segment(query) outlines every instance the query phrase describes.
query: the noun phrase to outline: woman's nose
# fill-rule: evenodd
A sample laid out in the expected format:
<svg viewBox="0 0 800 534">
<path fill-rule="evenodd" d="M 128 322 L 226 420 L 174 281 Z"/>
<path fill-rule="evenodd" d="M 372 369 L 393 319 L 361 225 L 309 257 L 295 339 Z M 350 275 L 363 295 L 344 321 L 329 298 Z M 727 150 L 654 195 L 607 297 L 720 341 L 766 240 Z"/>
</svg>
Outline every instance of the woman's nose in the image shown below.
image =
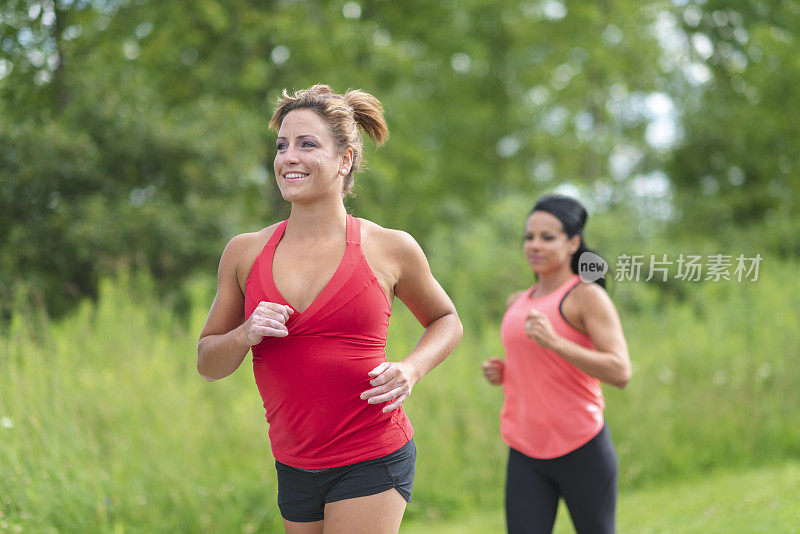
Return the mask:
<svg viewBox="0 0 800 534">
<path fill-rule="evenodd" d="M 284 151 L 283 156 L 285 162 L 290 163 L 294 163 L 299 161 L 298 152 L 294 146 L 288 146 Z"/>
</svg>

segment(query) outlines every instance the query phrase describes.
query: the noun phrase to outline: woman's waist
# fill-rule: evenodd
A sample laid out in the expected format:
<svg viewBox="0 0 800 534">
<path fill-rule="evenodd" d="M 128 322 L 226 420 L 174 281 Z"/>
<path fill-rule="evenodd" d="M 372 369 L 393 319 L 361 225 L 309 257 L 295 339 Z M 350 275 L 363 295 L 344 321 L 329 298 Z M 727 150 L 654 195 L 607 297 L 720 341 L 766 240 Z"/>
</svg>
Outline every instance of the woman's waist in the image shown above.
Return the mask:
<svg viewBox="0 0 800 534">
<path fill-rule="evenodd" d="M 379 355 L 383 356 L 387 338 L 378 336 L 371 337 L 357 336 L 333 332 L 293 334 L 291 332 L 287 337 L 266 337 L 258 344 L 252 347 L 253 357 L 293 354 L 303 355 L 330 354 L 337 354 L 359 356 L 370 356 Z"/>
<path fill-rule="evenodd" d="M 364 391 L 371 388 L 369 372 L 387 360 L 383 347 L 359 348 L 341 345 L 329 346 L 323 347 L 315 347 L 298 350 L 276 350 L 254 351 L 253 368 L 256 382 L 263 395 L 268 392 L 280 395 L 295 395 L 312 394 L 316 398 L 359 395 Z"/>
<path fill-rule="evenodd" d="M 401 407 L 391 413 L 383 413 L 384 404 L 371 404 L 360 397 L 363 387 L 350 385 L 333 380 L 323 383 L 302 382 L 290 387 L 284 383 L 259 383 L 273 444 L 282 449 L 289 448 L 307 452 L 317 449 L 353 449 L 365 444 L 381 442 L 396 434 L 408 421 Z"/>
<path fill-rule="evenodd" d="M 552 373 L 529 374 L 519 377 L 507 372 L 503 386 L 506 405 L 520 405 L 530 410 L 559 412 L 568 411 L 584 411 L 593 412 L 596 406 L 605 407 L 604 399 L 600 382 L 592 377 L 576 377 L 562 374 Z"/>
</svg>

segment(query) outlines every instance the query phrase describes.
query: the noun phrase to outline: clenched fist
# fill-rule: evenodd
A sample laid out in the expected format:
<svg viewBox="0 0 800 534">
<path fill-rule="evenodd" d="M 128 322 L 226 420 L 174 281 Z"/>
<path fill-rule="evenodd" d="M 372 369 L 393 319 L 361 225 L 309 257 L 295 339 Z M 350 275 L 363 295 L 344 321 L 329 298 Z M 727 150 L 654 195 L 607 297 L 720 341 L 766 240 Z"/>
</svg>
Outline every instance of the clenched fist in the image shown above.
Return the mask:
<svg viewBox="0 0 800 534">
<path fill-rule="evenodd" d="M 504 361 L 496 357 L 490 357 L 482 364 L 482 368 L 484 376 L 491 385 L 501 385 L 504 377 Z"/>
<path fill-rule="evenodd" d="M 295 311 L 290 307 L 285 305 L 269 302 L 261 301 L 251 315 L 244 324 L 244 329 L 247 345 L 251 347 L 261 342 L 264 337 L 284 337 L 288 335 L 288 330 L 286 326 L 289 316 Z"/>
</svg>

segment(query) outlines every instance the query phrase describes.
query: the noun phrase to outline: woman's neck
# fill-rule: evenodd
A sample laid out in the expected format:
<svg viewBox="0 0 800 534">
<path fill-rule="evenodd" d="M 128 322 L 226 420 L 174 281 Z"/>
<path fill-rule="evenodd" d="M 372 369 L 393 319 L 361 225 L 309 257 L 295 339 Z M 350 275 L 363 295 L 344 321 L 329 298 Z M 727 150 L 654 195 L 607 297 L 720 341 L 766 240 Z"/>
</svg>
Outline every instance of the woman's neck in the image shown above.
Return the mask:
<svg viewBox="0 0 800 534">
<path fill-rule="evenodd" d="M 557 270 L 539 274 L 536 290 L 536 295 L 545 295 L 555 290 L 563 284 L 574 275 L 569 264 L 567 264 Z"/>
<path fill-rule="evenodd" d="M 290 238 L 305 241 L 318 241 L 338 237 L 345 231 L 347 213 L 341 197 L 334 199 L 328 199 L 306 204 L 293 203 L 285 232 Z"/>
</svg>

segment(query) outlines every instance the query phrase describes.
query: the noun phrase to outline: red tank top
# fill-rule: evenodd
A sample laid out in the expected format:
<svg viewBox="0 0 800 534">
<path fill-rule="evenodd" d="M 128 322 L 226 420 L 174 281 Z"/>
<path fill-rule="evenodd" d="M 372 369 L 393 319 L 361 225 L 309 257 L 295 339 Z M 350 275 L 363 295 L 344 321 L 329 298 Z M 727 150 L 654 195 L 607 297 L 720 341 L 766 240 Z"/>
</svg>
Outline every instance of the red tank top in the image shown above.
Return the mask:
<svg viewBox="0 0 800 534">
<path fill-rule="evenodd" d="M 291 314 L 286 324 L 289 334 L 285 337 L 266 337 L 252 348 L 255 380 L 264 403 L 272 451 L 275 459 L 290 466 L 312 469 L 336 467 L 381 457 L 397 450 L 411 439 L 414 431 L 402 407 L 385 414 L 381 411 L 385 404 L 369 404 L 359 396 L 370 387 L 368 372 L 386 360 L 385 347 L 391 308 L 384 291 L 369 266 L 361 249 L 359 220 L 347 214 L 346 249 L 340 264 L 330 280 L 306 310 Z M 277 227 L 254 263 L 246 284 L 245 313 L 248 318 L 261 300 L 289 305 L 275 286 L 272 271 L 274 253 L 289 221 L 283 221 Z"/>
<path fill-rule="evenodd" d="M 602 429 L 604 402 L 600 381 L 577 368 L 551 350 L 543 348 L 525 334 L 525 318 L 531 309 L 536 309 L 548 317 L 556 333 L 584 347 L 595 349 L 591 339 L 567 323 L 560 311 L 560 305 L 567 293 L 581 282 L 579 275 L 574 275 L 554 291 L 540 298 L 530 298 L 535 287 L 522 294 L 508 309 L 503 319 L 501 334 L 506 355 L 503 385 L 504 403 L 501 415 L 501 435 L 509 446 L 530 457 L 545 459 L 564 455 L 585 444 Z"/>
</svg>

